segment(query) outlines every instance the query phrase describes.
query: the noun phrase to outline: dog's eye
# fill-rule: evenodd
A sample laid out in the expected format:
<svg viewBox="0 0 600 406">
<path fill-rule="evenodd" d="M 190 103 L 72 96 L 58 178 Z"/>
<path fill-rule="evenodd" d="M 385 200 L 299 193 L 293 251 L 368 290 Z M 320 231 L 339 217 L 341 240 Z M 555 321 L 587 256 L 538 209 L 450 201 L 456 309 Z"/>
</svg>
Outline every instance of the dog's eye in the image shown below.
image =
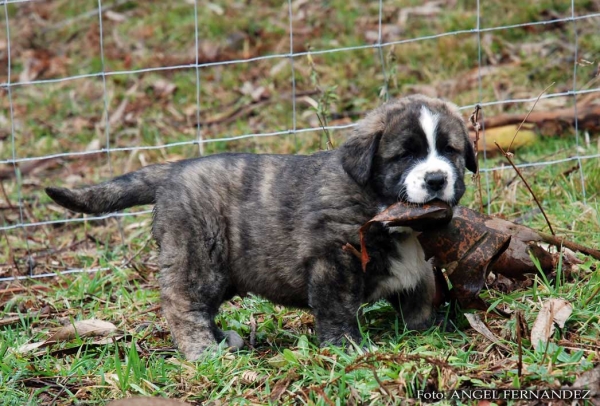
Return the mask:
<svg viewBox="0 0 600 406">
<path fill-rule="evenodd" d="M 401 153 L 395 156 L 394 159 L 395 160 L 399 160 L 411 158 L 415 155 L 415 152 L 411 150 L 406 150 Z"/>
<path fill-rule="evenodd" d="M 455 148 L 450 145 L 447 145 L 444 150 L 445 153 L 450 154 L 456 154 L 460 152 Z"/>
</svg>

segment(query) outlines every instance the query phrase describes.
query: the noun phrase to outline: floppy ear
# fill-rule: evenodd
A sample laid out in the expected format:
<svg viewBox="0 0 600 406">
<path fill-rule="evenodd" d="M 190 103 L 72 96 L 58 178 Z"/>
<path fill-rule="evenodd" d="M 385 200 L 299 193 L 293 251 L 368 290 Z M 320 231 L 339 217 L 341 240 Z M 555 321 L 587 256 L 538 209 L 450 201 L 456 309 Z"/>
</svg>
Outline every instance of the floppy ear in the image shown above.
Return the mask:
<svg viewBox="0 0 600 406">
<path fill-rule="evenodd" d="M 475 154 L 473 143 L 467 135 L 467 140 L 465 148 L 465 165 L 467 169 L 473 173 L 477 173 L 478 165 L 477 158 Z"/>
<path fill-rule="evenodd" d="M 378 149 L 383 131 L 383 125 L 368 117 L 360 122 L 359 122 L 354 134 L 340 147 L 341 159 L 343 168 L 360 186 L 365 186 L 371 176 L 373 160 Z"/>
</svg>

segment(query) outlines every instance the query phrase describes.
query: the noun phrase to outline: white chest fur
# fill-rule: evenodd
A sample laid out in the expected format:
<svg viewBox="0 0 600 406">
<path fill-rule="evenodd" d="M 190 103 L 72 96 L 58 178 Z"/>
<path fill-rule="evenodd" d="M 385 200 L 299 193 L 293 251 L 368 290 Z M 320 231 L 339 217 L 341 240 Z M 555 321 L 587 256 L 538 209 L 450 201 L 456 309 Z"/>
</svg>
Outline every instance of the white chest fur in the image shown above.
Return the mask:
<svg viewBox="0 0 600 406">
<path fill-rule="evenodd" d="M 373 301 L 385 297 L 397 292 L 414 289 L 423 279 L 433 275 L 432 266 L 430 262 L 425 260 L 425 255 L 415 233 L 411 231 L 407 237 L 395 242 L 395 249 L 399 254 L 397 258 L 391 256 L 389 262 L 389 269 L 390 275 L 382 279 L 370 296 L 368 300 Z"/>
</svg>

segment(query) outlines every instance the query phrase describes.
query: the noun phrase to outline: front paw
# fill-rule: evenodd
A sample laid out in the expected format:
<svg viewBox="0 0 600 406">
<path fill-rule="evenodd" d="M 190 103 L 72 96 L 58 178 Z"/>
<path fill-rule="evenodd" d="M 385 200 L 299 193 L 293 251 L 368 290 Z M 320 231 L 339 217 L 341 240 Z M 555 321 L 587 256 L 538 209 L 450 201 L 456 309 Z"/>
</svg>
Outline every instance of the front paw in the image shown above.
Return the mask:
<svg viewBox="0 0 600 406">
<path fill-rule="evenodd" d="M 454 332 L 456 331 L 456 327 L 454 323 L 449 318 L 447 313 L 437 312 L 436 311 L 433 326 L 436 326 L 441 330 L 445 332 Z"/>
<path fill-rule="evenodd" d="M 235 351 L 243 349 L 245 345 L 244 341 L 238 333 L 232 330 L 226 330 L 228 331 L 223 331 L 223 335 L 224 335 L 226 339 L 225 342 L 230 351 Z"/>
<path fill-rule="evenodd" d="M 455 331 L 455 327 L 453 323 L 448 318 L 446 313 L 431 311 L 430 316 L 424 319 L 422 318 L 414 318 L 405 322 L 407 329 L 412 330 L 419 331 L 423 331 L 427 330 L 432 327 L 437 327 L 446 332 L 451 332 Z"/>
</svg>

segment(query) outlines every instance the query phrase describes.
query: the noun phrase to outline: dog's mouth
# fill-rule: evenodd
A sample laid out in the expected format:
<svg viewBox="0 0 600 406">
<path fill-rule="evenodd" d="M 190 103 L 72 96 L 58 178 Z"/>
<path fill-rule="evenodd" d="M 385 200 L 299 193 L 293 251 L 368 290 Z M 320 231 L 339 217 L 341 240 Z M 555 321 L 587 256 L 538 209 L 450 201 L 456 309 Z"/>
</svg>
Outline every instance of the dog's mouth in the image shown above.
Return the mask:
<svg viewBox="0 0 600 406">
<path fill-rule="evenodd" d="M 443 192 L 431 193 L 421 196 L 417 198 L 411 197 L 407 192 L 404 186 L 398 195 L 398 201 L 407 203 L 420 205 L 430 203 L 437 201 L 442 202 L 452 207 L 454 207 L 457 203 L 457 202 L 453 195 L 452 198 L 445 198 Z"/>
</svg>

